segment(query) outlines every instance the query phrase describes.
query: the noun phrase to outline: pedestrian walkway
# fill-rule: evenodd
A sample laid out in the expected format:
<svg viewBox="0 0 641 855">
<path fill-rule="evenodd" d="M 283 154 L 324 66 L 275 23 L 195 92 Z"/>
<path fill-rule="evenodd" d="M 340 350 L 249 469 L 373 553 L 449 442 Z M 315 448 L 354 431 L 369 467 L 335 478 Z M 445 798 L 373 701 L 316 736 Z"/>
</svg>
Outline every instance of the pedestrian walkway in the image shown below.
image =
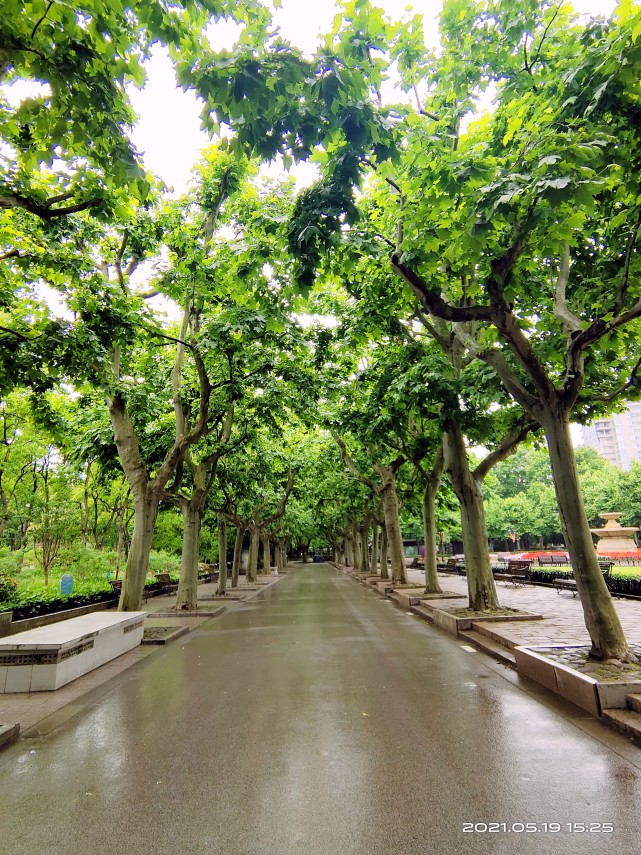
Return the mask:
<svg viewBox="0 0 641 855">
<path fill-rule="evenodd" d="M 530 585 L 515 586 L 498 582 L 497 591 L 501 605 L 543 615 L 543 620 L 522 622 L 492 622 L 493 633 L 503 638 L 506 646 L 560 644 L 589 646 L 591 642 L 585 624 L 580 600 L 567 592 L 558 593 L 552 588 Z M 614 603 L 629 644 L 641 646 L 641 601 L 615 598 Z M 442 590 L 467 595 L 467 583 L 464 577 L 442 574 L 439 578 Z M 408 570 L 408 581 L 424 587 L 424 574 L 417 570 Z"/>
<path fill-rule="evenodd" d="M 88 855 L 299 855 L 496 855 L 575 855 L 616 855 L 638 851 L 641 756 L 638 750 L 565 702 L 521 689 L 518 675 L 479 653 L 471 653 L 454 640 L 325 564 L 292 567 L 286 578 L 150 656 L 111 683 L 109 691 L 43 737 L 20 740 L 0 754 L 0 816 L 4 850 L 13 855 Z"/>
<path fill-rule="evenodd" d="M 157 650 L 153 645 L 141 645 L 53 692 L 22 693 L 0 694 L 0 726 L 19 724 L 21 733 L 49 731 L 71 715 L 76 715 L 83 704 L 91 702 L 95 694 L 99 694 L 103 686 Z M 242 577 L 236 589 L 230 589 L 228 598 L 212 600 L 216 589 L 216 584 L 205 583 L 198 586 L 197 595 L 200 610 L 195 613 L 176 611 L 176 594 L 150 597 L 141 609 L 146 612 L 145 629 L 156 627 L 170 627 L 196 629 L 213 615 L 221 612 L 226 608 L 234 608 L 238 603 L 234 596 L 240 595 L 243 600 L 253 597 L 265 586 L 273 583 L 284 577 L 260 577 L 260 584 L 248 587 Z"/>
</svg>

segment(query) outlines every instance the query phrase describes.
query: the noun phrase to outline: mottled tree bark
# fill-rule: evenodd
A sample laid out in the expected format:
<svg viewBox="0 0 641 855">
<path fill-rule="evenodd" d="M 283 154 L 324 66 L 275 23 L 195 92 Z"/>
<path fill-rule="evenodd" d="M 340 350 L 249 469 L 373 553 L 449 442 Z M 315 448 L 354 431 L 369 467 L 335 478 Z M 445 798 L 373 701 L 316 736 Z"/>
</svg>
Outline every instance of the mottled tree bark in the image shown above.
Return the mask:
<svg viewBox="0 0 641 855">
<path fill-rule="evenodd" d="M 353 567 L 355 563 L 354 560 L 354 548 L 353 539 L 351 531 L 347 531 L 345 535 L 345 564 L 349 567 Z"/>
<path fill-rule="evenodd" d="M 269 533 L 265 530 L 263 530 L 261 535 L 262 549 L 262 564 L 261 568 L 263 573 L 269 575 L 271 568 L 271 550 Z"/>
<path fill-rule="evenodd" d="M 369 540 L 369 530 L 370 518 L 366 515 L 363 522 L 359 527 L 360 557 L 360 571 L 366 573 L 370 572 L 369 553 L 368 538 Z"/>
<path fill-rule="evenodd" d="M 183 533 L 179 582 L 177 596 L 176 609 L 193 610 L 197 608 L 198 569 L 199 547 L 201 524 L 201 516 L 200 501 L 183 500 L 180 504 L 183 521 Z"/>
<path fill-rule="evenodd" d="M 382 579 L 389 579 L 388 558 L 388 547 L 387 528 L 383 523 L 381 534 L 381 560 L 380 558 L 381 572 L 380 574 Z"/>
<path fill-rule="evenodd" d="M 219 575 L 217 590 L 217 595 L 224 596 L 226 592 L 227 578 L 227 522 L 223 514 L 218 514 L 218 553 Z"/>
<path fill-rule="evenodd" d="M 427 475 L 423 498 L 423 514 L 425 553 L 424 557 L 425 589 L 426 593 L 442 593 L 437 573 L 437 539 L 436 516 L 436 498 L 440 485 L 444 462 L 444 455 L 441 447 L 436 457 L 432 469 Z"/>
<path fill-rule="evenodd" d="M 246 577 L 248 583 L 252 584 L 256 582 L 258 561 L 259 543 L 259 528 L 255 521 L 251 521 L 248 526 L 250 533 L 250 545 Z"/>
<path fill-rule="evenodd" d="M 591 656 L 598 659 L 610 658 L 626 660 L 632 657 L 617 613 L 603 577 L 593 543 L 579 481 L 568 418 L 547 413 L 544 423 L 562 529 L 571 560 L 578 591 L 583 608 L 585 623 L 592 642 Z"/>
<path fill-rule="evenodd" d="M 391 560 L 391 577 L 394 582 L 404 584 L 407 580 L 405 560 L 399 517 L 399 507 L 394 470 L 392 466 L 377 465 L 375 468 L 382 480 L 382 486 L 379 493 L 383 508 L 385 519 L 385 525 L 387 533 L 387 547 Z"/>
<path fill-rule="evenodd" d="M 236 588 L 238 584 L 239 573 L 241 564 L 243 540 L 246 529 L 242 523 L 238 522 L 236 524 L 236 532 L 234 548 L 234 553 L 232 567 L 232 575 L 231 584 L 232 588 Z"/>
<path fill-rule="evenodd" d="M 374 574 L 378 574 L 378 546 L 379 528 L 375 517 L 372 521 L 372 538 L 371 561 L 371 572 Z"/>
<path fill-rule="evenodd" d="M 462 534 L 464 549 L 469 602 L 469 608 L 476 610 L 492 609 L 499 605 L 489 557 L 482 495 L 480 486 L 470 470 L 463 434 L 457 425 L 452 425 L 446 433 L 444 446 L 446 467 L 460 506 Z"/>
</svg>

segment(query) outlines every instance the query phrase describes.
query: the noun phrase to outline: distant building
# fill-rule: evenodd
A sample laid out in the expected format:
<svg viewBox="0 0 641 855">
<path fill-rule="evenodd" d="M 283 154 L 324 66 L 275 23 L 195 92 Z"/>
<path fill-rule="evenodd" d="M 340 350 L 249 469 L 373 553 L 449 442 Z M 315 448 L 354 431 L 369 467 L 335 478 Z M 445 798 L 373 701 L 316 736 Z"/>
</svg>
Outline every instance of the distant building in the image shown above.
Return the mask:
<svg viewBox="0 0 641 855">
<path fill-rule="evenodd" d="M 610 417 L 596 420 L 591 425 L 582 427 L 582 439 L 584 444 L 593 448 L 603 457 L 623 470 L 628 470 L 633 460 L 641 460 L 641 402 L 632 402 L 626 411 L 615 414 Z"/>
</svg>

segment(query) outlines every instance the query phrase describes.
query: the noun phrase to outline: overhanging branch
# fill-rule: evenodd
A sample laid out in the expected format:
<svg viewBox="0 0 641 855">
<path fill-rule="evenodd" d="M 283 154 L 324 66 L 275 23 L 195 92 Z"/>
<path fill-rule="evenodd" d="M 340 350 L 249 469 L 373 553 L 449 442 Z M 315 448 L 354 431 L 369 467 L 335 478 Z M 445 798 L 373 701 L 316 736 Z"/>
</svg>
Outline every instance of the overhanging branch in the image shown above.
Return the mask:
<svg viewBox="0 0 641 855">
<path fill-rule="evenodd" d="M 0 192 L 0 209 L 22 208 L 39 217 L 46 220 L 68 215 L 96 207 L 101 204 L 101 199 L 92 199 L 62 208 L 53 208 L 52 205 L 70 198 L 72 194 L 61 194 L 48 200 L 43 203 L 39 203 L 13 192 Z"/>
</svg>

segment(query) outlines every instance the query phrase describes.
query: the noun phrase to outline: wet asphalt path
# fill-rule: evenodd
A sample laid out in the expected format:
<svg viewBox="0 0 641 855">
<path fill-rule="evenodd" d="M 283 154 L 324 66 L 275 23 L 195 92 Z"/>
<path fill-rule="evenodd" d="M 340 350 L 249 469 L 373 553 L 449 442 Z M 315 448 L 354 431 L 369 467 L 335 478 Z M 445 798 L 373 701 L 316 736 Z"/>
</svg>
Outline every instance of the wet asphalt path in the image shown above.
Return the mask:
<svg viewBox="0 0 641 855">
<path fill-rule="evenodd" d="M 45 737 L 20 741 L 0 754 L 0 851 L 5 855 L 292 855 L 397 855 L 467 853 L 636 853 L 641 847 L 641 763 L 634 765 L 612 749 L 504 679 L 498 666 L 323 564 L 294 567 L 286 578 L 249 603 L 210 622 L 113 680 L 101 697 Z M 478 823 L 476 832 L 463 832 L 464 823 Z M 535 823 L 536 831 L 521 830 L 524 823 Z M 498 830 L 483 830 L 492 821 Z"/>
</svg>

